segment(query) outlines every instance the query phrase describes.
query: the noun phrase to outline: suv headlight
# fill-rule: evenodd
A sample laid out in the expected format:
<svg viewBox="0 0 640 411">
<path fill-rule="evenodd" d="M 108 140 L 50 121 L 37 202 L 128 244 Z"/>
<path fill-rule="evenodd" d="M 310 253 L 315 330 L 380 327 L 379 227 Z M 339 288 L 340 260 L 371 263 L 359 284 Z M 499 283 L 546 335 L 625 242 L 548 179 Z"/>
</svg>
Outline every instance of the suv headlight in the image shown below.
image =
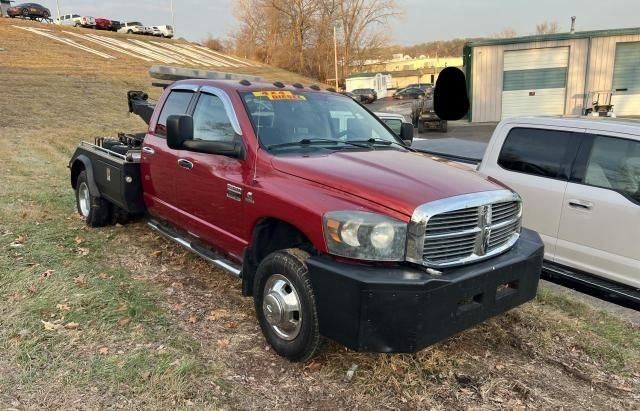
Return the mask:
<svg viewBox="0 0 640 411">
<path fill-rule="evenodd" d="M 330 253 L 339 256 L 357 259 L 381 261 L 403 261 L 405 257 L 407 223 L 378 214 L 358 211 L 335 211 L 326 213 L 323 218 L 325 242 Z"/>
</svg>

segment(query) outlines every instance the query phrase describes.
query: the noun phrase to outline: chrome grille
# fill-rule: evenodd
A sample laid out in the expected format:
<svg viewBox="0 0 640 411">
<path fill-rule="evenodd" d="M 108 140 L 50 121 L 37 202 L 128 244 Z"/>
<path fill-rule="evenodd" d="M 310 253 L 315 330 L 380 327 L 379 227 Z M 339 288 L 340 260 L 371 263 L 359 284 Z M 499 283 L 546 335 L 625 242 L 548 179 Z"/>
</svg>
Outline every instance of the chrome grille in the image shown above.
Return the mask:
<svg viewBox="0 0 640 411">
<path fill-rule="evenodd" d="M 407 260 L 434 267 L 445 267 L 463 264 L 487 258 L 507 250 L 518 240 L 521 224 L 521 203 L 517 194 L 504 190 L 493 192 L 485 192 L 461 196 L 426 204 L 418 208 L 412 219 L 412 226 L 409 231 L 409 239 L 407 249 Z M 419 248 L 415 251 L 411 249 L 412 244 Z M 423 237 L 418 237 L 421 231 Z"/>
</svg>

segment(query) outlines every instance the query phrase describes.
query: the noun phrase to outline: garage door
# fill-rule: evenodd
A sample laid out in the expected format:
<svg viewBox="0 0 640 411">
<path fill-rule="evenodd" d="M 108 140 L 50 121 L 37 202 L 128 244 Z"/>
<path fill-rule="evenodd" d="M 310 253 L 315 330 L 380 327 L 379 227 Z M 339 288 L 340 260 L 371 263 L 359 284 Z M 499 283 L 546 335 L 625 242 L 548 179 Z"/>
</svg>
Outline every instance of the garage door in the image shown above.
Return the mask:
<svg viewBox="0 0 640 411">
<path fill-rule="evenodd" d="M 617 43 L 616 50 L 613 80 L 613 89 L 615 92 L 612 98 L 612 102 L 616 115 L 640 115 L 640 42 L 633 42 L 631 43 Z"/>
<path fill-rule="evenodd" d="M 569 47 L 558 47 L 554 48 L 548 48 L 506 51 L 504 55 L 503 93 L 502 98 L 502 118 L 531 115 L 560 115 L 564 114 L 566 94 L 567 70 L 569 53 Z"/>
</svg>

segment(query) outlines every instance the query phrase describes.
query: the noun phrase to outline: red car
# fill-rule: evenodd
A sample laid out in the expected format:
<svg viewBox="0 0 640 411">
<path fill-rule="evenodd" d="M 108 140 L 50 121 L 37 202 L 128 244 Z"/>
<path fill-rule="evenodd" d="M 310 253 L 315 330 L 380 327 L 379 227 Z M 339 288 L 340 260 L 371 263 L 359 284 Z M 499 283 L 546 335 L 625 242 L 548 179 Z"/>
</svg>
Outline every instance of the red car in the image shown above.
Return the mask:
<svg viewBox="0 0 640 411">
<path fill-rule="evenodd" d="M 183 80 L 169 86 L 155 106 L 142 91 L 129 91 L 129 108 L 150 124 L 145 132 L 80 144 L 68 166 L 79 212 L 91 227 L 122 221 L 128 213 L 149 215 L 149 227 L 241 279 L 243 295 L 253 296 L 258 320 L 266 339 L 277 353 L 293 361 L 306 361 L 319 349 L 320 334 L 357 351 L 414 352 L 535 298 L 542 263 L 543 245 L 537 233 L 521 228 L 520 196 L 496 182 L 412 150 L 407 143 L 414 137 L 412 124 L 404 124 L 399 136 L 366 109 L 348 97 L 312 86 L 230 80 Z M 161 67 L 161 78 L 178 69 Z M 203 74 L 187 70 L 180 78 Z"/>
<path fill-rule="evenodd" d="M 104 18 L 95 18 L 95 28 L 101 30 L 111 30 L 112 28 L 112 21 L 108 19 Z"/>
<path fill-rule="evenodd" d="M 50 19 L 51 13 L 49 9 L 39 4 L 33 3 L 22 3 L 7 9 L 7 15 L 12 18 L 19 17 L 28 18 L 33 20 L 41 18 Z"/>
</svg>

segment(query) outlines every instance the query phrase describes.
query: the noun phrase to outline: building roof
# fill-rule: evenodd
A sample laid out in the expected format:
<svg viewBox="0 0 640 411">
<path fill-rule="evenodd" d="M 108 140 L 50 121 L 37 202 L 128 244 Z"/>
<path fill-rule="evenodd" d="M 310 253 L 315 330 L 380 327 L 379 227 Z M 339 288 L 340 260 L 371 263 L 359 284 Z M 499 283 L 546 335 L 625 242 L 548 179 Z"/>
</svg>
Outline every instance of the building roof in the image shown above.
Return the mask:
<svg viewBox="0 0 640 411">
<path fill-rule="evenodd" d="M 483 39 L 470 42 L 466 44 L 471 47 L 525 43 L 547 41 L 567 40 L 574 39 L 600 37 L 605 37 L 625 35 L 631 35 L 640 34 L 640 27 L 633 28 L 624 28 L 604 30 L 585 31 L 572 33 L 568 32 L 517 37 L 496 39 Z"/>
<path fill-rule="evenodd" d="M 346 77 L 347 79 L 354 78 L 363 78 L 374 77 L 378 74 L 386 75 L 392 73 L 385 71 L 381 71 L 383 72 L 358 72 L 350 74 Z"/>
</svg>

